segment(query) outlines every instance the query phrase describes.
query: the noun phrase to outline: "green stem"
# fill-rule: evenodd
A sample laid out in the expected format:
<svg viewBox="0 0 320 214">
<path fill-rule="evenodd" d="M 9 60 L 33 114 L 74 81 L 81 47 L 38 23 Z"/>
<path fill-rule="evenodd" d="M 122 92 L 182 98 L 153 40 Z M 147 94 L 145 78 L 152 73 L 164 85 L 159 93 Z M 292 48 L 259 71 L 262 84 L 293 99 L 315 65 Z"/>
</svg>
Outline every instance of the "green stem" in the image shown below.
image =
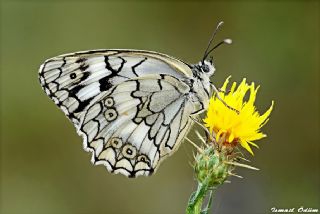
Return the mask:
<svg viewBox="0 0 320 214">
<path fill-rule="evenodd" d="M 202 213 L 202 205 L 203 201 L 207 194 L 208 190 L 210 190 L 209 187 L 208 179 L 205 179 L 203 183 L 198 182 L 198 186 L 196 191 L 192 193 L 192 194 L 189 200 L 188 205 L 186 212 L 188 214 L 198 214 Z M 208 204 L 208 207 L 205 209 L 207 210 L 211 208 L 209 206 L 212 204 Z M 210 198 L 211 200 L 211 195 Z"/>
<path fill-rule="evenodd" d="M 210 189 L 209 192 L 209 198 L 207 204 L 207 205 L 204 211 L 201 212 L 201 214 L 208 214 L 209 210 L 210 212 L 211 205 L 213 200 L 211 199 L 213 199 L 214 189 Z"/>
</svg>

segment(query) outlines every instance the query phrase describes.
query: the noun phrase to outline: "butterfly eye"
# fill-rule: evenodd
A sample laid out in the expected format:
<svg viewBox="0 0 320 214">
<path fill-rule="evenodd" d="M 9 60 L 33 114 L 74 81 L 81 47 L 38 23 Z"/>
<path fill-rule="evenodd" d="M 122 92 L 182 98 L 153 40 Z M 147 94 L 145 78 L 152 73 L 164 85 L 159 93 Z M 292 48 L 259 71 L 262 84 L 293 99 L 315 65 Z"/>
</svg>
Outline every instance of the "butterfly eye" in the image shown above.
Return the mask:
<svg viewBox="0 0 320 214">
<path fill-rule="evenodd" d="M 129 144 L 127 144 L 123 147 L 122 152 L 123 156 L 127 158 L 132 159 L 136 156 L 136 148 Z"/>
<path fill-rule="evenodd" d="M 107 109 L 104 114 L 105 117 L 108 122 L 110 122 L 116 119 L 118 115 L 117 111 L 113 108 L 109 108 L 111 109 Z"/>
<path fill-rule="evenodd" d="M 204 64 L 203 64 L 201 68 L 202 68 L 202 72 L 203 71 L 206 73 L 208 73 L 210 70 L 208 65 Z"/>
</svg>

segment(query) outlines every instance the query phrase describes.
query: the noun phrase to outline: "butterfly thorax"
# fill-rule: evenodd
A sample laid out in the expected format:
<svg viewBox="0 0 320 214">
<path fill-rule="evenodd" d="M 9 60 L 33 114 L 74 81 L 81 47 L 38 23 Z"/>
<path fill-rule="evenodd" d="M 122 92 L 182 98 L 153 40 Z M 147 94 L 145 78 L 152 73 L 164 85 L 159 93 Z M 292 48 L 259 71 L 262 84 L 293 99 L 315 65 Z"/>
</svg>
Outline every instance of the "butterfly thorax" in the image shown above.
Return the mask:
<svg viewBox="0 0 320 214">
<path fill-rule="evenodd" d="M 211 94 L 210 78 L 213 74 L 215 70 L 214 66 L 209 62 L 207 61 L 203 61 L 205 62 L 199 62 L 198 64 L 192 65 L 192 70 L 193 74 L 190 98 L 192 102 L 196 103 L 199 107 L 195 112 L 195 114 L 201 113 L 203 110 L 207 108 Z"/>
</svg>

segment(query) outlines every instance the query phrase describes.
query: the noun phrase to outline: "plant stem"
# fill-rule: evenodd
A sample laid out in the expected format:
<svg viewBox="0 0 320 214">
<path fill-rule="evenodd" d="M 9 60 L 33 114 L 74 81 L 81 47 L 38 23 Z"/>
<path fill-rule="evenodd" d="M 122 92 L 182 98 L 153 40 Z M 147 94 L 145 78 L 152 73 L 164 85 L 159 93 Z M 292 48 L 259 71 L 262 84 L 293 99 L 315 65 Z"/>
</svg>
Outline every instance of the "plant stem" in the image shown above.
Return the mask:
<svg viewBox="0 0 320 214">
<path fill-rule="evenodd" d="M 203 183 L 198 182 L 198 186 L 196 191 L 192 193 L 192 194 L 189 200 L 188 205 L 186 212 L 188 214 L 198 214 L 202 213 L 202 205 L 203 201 L 207 194 L 208 190 L 211 191 L 211 189 L 209 189 L 209 186 L 208 179 L 205 179 Z M 207 212 L 210 208 L 211 202 L 209 201 L 205 212 Z M 210 199 L 208 200 L 211 200 L 212 195 L 210 195 Z"/>
<path fill-rule="evenodd" d="M 209 192 L 209 198 L 207 204 L 207 205 L 204 211 L 202 211 L 202 214 L 208 214 L 209 210 L 210 212 L 211 205 L 213 200 L 212 200 L 214 192 L 214 190 L 210 189 Z"/>
</svg>

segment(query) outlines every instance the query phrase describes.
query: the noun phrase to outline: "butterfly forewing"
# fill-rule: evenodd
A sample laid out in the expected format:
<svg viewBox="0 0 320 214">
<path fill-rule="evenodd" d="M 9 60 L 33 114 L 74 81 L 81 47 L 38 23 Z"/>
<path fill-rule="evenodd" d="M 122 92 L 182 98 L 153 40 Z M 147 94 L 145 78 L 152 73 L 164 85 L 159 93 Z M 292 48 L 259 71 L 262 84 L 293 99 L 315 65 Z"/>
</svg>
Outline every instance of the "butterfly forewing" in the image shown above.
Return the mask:
<svg viewBox="0 0 320 214">
<path fill-rule="evenodd" d="M 110 172 L 123 174 L 130 177 L 141 175 L 149 175 L 155 170 L 164 157 L 170 155 L 175 151 L 191 124 L 190 114 L 195 111 L 193 103 L 187 98 L 190 88 L 185 82 L 192 76 L 192 72 L 187 64 L 166 55 L 147 51 L 125 50 L 99 50 L 95 51 L 81 52 L 59 56 L 48 60 L 41 66 L 39 73 L 40 83 L 47 94 L 63 111 L 76 127 L 78 132 L 84 139 L 84 148 L 92 153 L 92 162 L 105 165 Z"/>
</svg>

